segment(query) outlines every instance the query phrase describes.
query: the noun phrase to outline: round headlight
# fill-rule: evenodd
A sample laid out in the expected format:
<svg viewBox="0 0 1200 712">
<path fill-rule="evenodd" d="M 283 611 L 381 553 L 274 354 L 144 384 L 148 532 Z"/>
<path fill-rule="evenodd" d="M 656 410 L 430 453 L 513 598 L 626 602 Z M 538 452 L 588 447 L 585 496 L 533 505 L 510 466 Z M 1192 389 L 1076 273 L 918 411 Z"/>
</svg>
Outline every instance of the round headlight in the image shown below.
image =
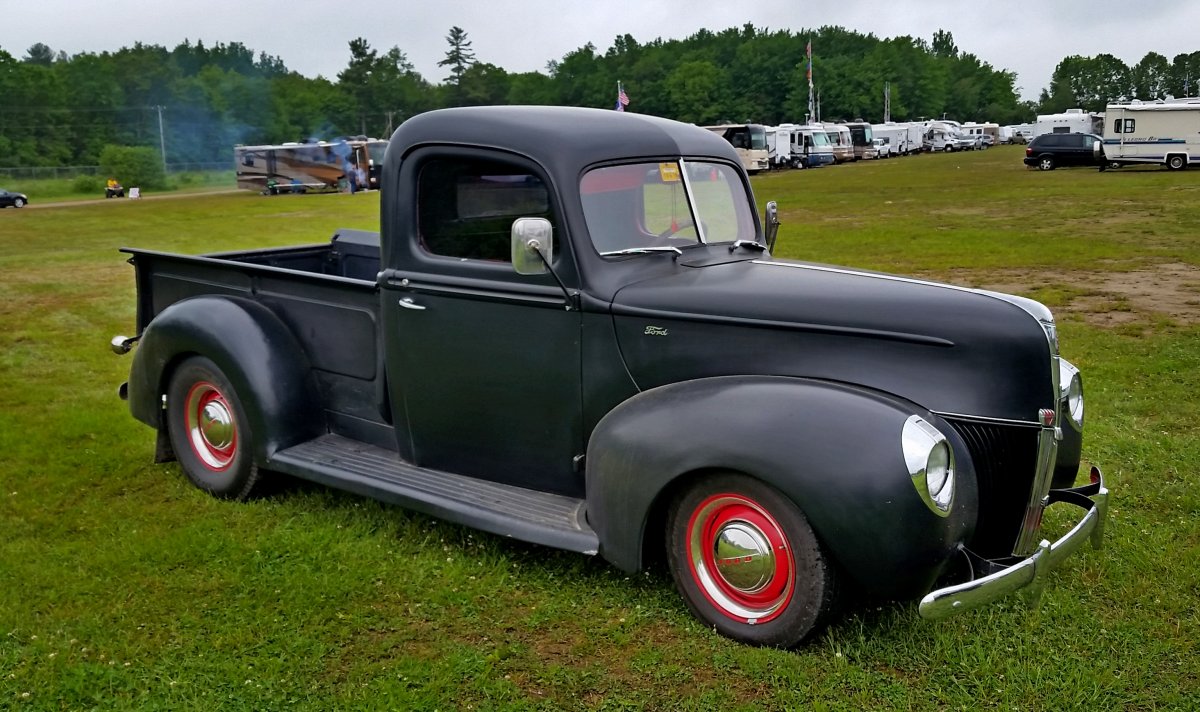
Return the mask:
<svg viewBox="0 0 1200 712">
<path fill-rule="evenodd" d="M 1084 422 L 1084 402 L 1082 380 L 1080 371 L 1066 360 L 1060 360 L 1060 410 L 1066 415 L 1068 420 L 1076 430 L 1081 430 Z"/>
<path fill-rule="evenodd" d="M 952 457 L 950 451 L 949 443 L 943 439 L 931 450 L 926 469 L 926 486 L 931 499 L 937 507 L 943 511 L 948 511 L 950 504 L 953 490 L 952 481 Z"/>
<path fill-rule="evenodd" d="M 935 513 L 944 516 L 948 513 L 953 500 L 954 484 L 954 462 L 952 449 L 944 435 L 932 425 L 919 416 L 913 415 L 906 420 L 902 432 L 902 445 L 905 461 L 914 484 L 920 496 Z"/>
</svg>

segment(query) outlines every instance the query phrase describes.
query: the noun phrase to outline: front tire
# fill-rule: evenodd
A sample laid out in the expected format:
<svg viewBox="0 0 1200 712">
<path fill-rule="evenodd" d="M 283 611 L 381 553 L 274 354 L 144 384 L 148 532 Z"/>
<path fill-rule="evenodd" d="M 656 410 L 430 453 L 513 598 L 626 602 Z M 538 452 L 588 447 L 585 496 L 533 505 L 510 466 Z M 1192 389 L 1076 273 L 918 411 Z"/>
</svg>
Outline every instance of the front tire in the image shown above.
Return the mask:
<svg viewBox="0 0 1200 712">
<path fill-rule="evenodd" d="M 835 603 L 835 571 L 801 510 L 781 493 L 758 480 L 737 473 L 724 473 L 704 478 L 675 498 L 668 513 L 667 532 L 668 561 L 676 584 L 691 612 L 723 635 L 748 644 L 786 648 L 799 644 L 825 622 Z"/>
<path fill-rule="evenodd" d="M 195 486 L 219 498 L 243 500 L 250 496 L 260 482 L 260 473 L 253 461 L 247 417 L 238 397 L 227 377 L 210 359 L 197 356 L 185 360 L 172 374 L 167 397 L 167 425 L 172 446 L 184 472 Z"/>
<path fill-rule="evenodd" d="M 20 198 L 14 199 L 14 207 L 18 209 L 22 208 L 26 204 L 24 200 Z"/>
</svg>

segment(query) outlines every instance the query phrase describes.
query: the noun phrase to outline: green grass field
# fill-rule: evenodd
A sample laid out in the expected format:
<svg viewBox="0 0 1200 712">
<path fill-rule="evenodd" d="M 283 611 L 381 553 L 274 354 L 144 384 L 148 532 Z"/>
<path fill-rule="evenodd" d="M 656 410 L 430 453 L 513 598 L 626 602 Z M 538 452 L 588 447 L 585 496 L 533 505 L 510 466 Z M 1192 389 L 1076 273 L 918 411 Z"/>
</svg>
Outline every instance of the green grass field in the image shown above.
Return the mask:
<svg viewBox="0 0 1200 712">
<path fill-rule="evenodd" d="M 330 490 L 292 482 L 271 497 L 243 504 L 217 501 L 190 487 L 175 465 L 152 465 L 153 432 L 133 420 L 115 393 L 132 361 L 109 352 L 108 339 L 134 329 L 134 275 L 116 248 L 124 245 L 191 253 L 326 241 L 336 227 L 378 229 L 378 194 L 261 197 L 247 192 L 169 200 L 113 201 L 67 207 L 0 210 L 0 709 L 233 709 L 976 710 L 1191 710 L 1200 708 L 1200 499 L 1195 481 L 1200 461 L 1200 172 L 1060 170 L 1044 174 L 1023 169 L 1017 147 L 975 153 L 925 156 L 758 176 L 754 180 L 758 201 L 778 200 L 783 221 L 777 255 L 1006 289 L 1040 299 L 1058 314 L 1064 355 L 1083 369 L 1088 397 L 1085 461 L 1103 466 L 1113 494 L 1104 551 L 1085 550 L 1054 575 L 1036 612 L 1020 597 L 940 623 L 923 622 L 911 602 L 854 609 L 806 647 L 793 651 L 753 649 L 724 640 L 692 619 L 661 569 L 629 577 L 600 561 L 501 539 Z"/>
</svg>

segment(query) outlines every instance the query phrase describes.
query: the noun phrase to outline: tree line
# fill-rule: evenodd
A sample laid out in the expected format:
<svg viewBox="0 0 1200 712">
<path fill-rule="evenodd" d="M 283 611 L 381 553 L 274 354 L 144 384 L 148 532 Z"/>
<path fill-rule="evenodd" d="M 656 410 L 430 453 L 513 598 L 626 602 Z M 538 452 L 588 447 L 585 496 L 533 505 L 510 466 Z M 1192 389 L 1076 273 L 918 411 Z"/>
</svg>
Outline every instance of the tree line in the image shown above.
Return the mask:
<svg viewBox="0 0 1200 712">
<path fill-rule="evenodd" d="M 476 57 L 466 31 L 453 26 L 446 37 L 448 50 L 439 64 L 448 74 L 437 84 L 420 75 L 399 46 L 381 52 L 360 38 L 348 42 L 348 64 L 334 79 L 306 77 L 288 69 L 281 58 L 256 52 L 240 43 L 183 42 L 173 48 L 139 43 L 114 52 L 66 54 L 36 43 L 19 59 L 0 49 L 0 167 L 94 165 L 108 146 L 141 146 L 159 149 L 172 164 L 229 162 L 234 144 L 261 144 L 355 135 L 386 136 L 406 117 L 438 107 L 491 104 L 543 104 L 614 108 L 618 80 L 632 101 L 628 110 L 700 124 L 723 122 L 783 123 L 805 121 L 809 104 L 809 45 L 816 103 L 822 120 L 883 120 L 885 85 L 893 121 L 940 117 L 1008 123 L 1032 120 L 1035 113 L 1074 107 L 1094 108 L 1117 96 L 1187 95 L 1187 82 L 1200 81 L 1200 53 L 1177 56 L 1172 63 L 1152 52 L 1132 69 L 1110 55 L 1064 58 L 1038 102 L 1020 102 L 1013 73 L 995 68 L 956 46 L 951 33 L 939 30 L 928 40 L 906 36 L 884 39 L 839 27 L 774 32 L 748 24 L 715 32 L 703 29 L 684 39 L 656 39 L 642 44 L 626 33 L 601 52 L 590 43 L 548 63 L 542 72 L 512 73 Z"/>
</svg>

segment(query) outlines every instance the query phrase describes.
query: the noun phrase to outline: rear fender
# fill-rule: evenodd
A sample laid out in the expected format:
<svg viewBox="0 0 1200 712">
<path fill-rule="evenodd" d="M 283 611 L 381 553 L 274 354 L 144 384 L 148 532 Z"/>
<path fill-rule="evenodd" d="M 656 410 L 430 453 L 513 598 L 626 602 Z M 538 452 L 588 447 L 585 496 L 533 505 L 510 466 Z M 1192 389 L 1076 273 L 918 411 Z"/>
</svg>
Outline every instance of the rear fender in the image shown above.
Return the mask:
<svg viewBox="0 0 1200 712">
<path fill-rule="evenodd" d="M 200 296 L 174 303 L 156 316 L 143 333 L 133 361 L 129 383 L 129 402 L 133 417 L 162 431 L 166 428 L 163 401 L 174 367 L 193 354 L 207 357 L 219 367 L 232 384 L 247 415 L 256 462 L 262 465 L 277 451 L 326 431 L 305 352 L 287 326 L 264 305 L 240 297 Z"/>
<path fill-rule="evenodd" d="M 601 555 L 620 568 L 631 572 L 642 568 L 647 522 L 659 521 L 670 495 L 693 478 L 715 470 L 737 470 L 774 486 L 799 506 L 836 562 L 858 582 L 880 594 L 921 593 L 930 586 L 959 544 L 971 536 L 978 511 L 975 475 L 964 443 L 944 421 L 921 407 L 882 393 L 843 384 L 787 377 L 733 376 L 686 381 L 646 391 L 620 404 L 599 422 L 590 440 L 587 455 L 587 494 L 589 523 L 599 535 Z M 905 419 L 914 414 L 926 419 L 949 439 L 956 457 L 956 495 L 948 517 L 934 515 L 915 489 L 902 453 L 901 434 Z"/>
</svg>

